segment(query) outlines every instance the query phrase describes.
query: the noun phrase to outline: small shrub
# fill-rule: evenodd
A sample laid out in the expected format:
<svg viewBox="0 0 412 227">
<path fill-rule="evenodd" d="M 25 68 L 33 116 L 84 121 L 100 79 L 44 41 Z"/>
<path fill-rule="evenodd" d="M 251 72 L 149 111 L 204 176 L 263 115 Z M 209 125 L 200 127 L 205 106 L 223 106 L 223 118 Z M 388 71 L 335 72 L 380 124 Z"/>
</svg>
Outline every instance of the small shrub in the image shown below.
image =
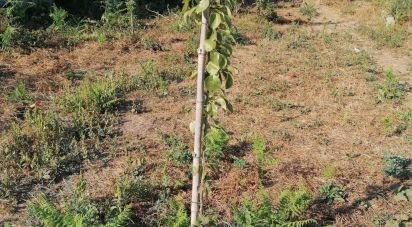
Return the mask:
<svg viewBox="0 0 412 227">
<path fill-rule="evenodd" d="M 14 102 L 30 101 L 31 100 L 31 96 L 30 92 L 26 89 L 26 86 L 24 82 L 19 82 L 15 88 L 9 95 L 9 99 Z"/>
<path fill-rule="evenodd" d="M 399 82 L 399 80 L 394 73 L 392 69 L 388 69 L 390 70 L 385 71 L 385 81 L 382 85 L 378 85 L 378 90 L 377 103 L 379 103 L 383 102 L 387 100 L 391 100 L 398 101 L 403 99 L 405 95 L 405 89 Z"/>
<path fill-rule="evenodd" d="M 311 21 L 313 17 L 317 15 L 317 10 L 314 4 L 308 3 L 307 4 L 306 2 L 302 4 L 299 10 L 299 11 L 303 16 L 307 17 L 309 21 Z"/>
<path fill-rule="evenodd" d="M 16 29 L 10 25 L 8 25 L 5 30 L 1 35 L 0 33 L 1 49 L 3 49 L 4 50 L 12 46 L 15 37 Z"/>
<path fill-rule="evenodd" d="M 281 192 L 279 196 L 278 205 L 277 209 L 273 208 L 271 201 L 267 194 L 263 193 L 260 197 L 260 203 L 257 205 L 250 200 L 243 201 L 241 207 L 235 210 L 234 215 L 234 221 L 239 226 L 257 226 L 255 227 L 264 226 L 303 226 L 316 223 L 316 221 L 312 219 L 301 220 L 300 218 L 305 211 L 309 206 L 311 200 L 309 195 L 305 188 L 301 187 L 298 191 L 293 191 L 286 189 Z"/>
<path fill-rule="evenodd" d="M 409 160 L 406 157 L 398 155 L 388 155 L 384 157 L 385 166 L 384 170 L 385 174 L 398 178 L 407 178 L 411 174 L 409 170 L 407 169 Z"/>
<path fill-rule="evenodd" d="M 335 201 L 345 202 L 345 196 L 346 198 L 345 192 L 343 187 L 338 186 L 334 185 L 331 181 L 328 181 L 322 185 L 319 189 L 319 191 L 321 195 L 321 199 L 325 201 L 329 204 L 333 203 Z"/>
<path fill-rule="evenodd" d="M 396 20 L 400 22 L 403 21 L 410 20 L 412 17 L 412 1 L 410 0 L 392 0 L 390 5 L 389 10 L 390 15 L 394 16 Z"/>
</svg>

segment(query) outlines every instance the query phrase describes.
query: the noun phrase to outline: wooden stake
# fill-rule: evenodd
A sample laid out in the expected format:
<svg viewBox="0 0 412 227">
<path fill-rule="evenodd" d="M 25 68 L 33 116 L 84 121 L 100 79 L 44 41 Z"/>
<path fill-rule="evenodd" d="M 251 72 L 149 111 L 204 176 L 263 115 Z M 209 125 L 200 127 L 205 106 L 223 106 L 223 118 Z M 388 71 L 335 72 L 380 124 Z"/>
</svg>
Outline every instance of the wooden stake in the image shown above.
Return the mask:
<svg viewBox="0 0 412 227">
<path fill-rule="evenodd" d="M 194 145 L 193 168 L 192 192 L 191 213 L 191 226 L 197 225 L 198 221 L 200 203 L 199 201 L 200 193 L 200 173 L 201 167 L 200 165 L 202 157 L 202 138 L 203 116 L 204 94 L 204 85 L 205 63 L 206 58 L 205 43 L 208 26 L 208 20 L 207 22 L 208 13 L 206 9 L 202 14 L 202 19 L 200 39 L 200 43 L 198 51 L 198 63 L 197 84 L 196 105 L 195 128 Z"/>
</svg>

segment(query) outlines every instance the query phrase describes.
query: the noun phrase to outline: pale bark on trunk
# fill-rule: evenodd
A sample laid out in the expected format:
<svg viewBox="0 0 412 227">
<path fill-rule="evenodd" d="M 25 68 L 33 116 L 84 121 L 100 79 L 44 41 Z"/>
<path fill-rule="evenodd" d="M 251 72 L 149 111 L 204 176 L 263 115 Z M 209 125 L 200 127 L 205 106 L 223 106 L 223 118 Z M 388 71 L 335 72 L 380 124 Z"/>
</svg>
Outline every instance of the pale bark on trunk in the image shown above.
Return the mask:
<svg viewBox="0 0 412 227">
<path fill-rule="evenodd" d="M 193 170 L 192 191 L 191 214 L 191 226 L 197 225 L 198 221 L 200 203 L 199 201 L 200 193 L 200 169 L 200 165 L 202 157 L 202 128 L 204 123 L 203 120 L 204 92 L 204 85 L 205 63 L 206 58 L 205 43 L 208 25 L 207 19 L 208 15 L 207 10 L 202 13 L 202 19 L 200 39 L 200 43 L 198 51 L 198 64 L 197 83 L 196 106 L 195 130 L 194 143 Z"/>
</svg>

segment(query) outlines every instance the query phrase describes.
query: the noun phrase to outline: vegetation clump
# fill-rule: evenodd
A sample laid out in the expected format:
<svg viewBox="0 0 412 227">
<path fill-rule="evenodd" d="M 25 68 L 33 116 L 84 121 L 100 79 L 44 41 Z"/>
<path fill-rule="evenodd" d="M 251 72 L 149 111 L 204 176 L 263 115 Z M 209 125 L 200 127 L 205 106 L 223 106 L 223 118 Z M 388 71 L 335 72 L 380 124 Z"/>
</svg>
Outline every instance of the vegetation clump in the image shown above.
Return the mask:
<svg viewBox="0 0 412 227">
<path fill-rule="evenodd" d="M 302 219 L 301 217 L 309 206 L 311 201 L 308 193 L 303 186 L 299 190 L 295 191 L 288 189 L 282 191 L 279 196 L 277 208 L 274 208 L 268 195 L 264 193 L 260 195 L 260 199 L 259 204 L 255 204 L 250 200 L 246 200 L 242 202 L 242 206 L 236 209 L 234 213 L 234 220 L 237 225 L 250 227 L 255 226 L 304 226 L 316 223 L 316 221 L 312 219 Z"/>
</svg>

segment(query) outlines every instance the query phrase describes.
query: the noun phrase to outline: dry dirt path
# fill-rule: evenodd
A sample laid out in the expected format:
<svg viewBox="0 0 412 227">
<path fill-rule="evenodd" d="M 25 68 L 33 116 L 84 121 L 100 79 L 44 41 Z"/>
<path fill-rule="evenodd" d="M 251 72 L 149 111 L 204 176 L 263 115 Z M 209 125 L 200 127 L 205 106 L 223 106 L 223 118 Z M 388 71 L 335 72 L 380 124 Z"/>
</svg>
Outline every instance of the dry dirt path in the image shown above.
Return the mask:
<svg viewBox="0 0 412 227">
<path fill-rule="evenodd" d="M 344 14 L 338 10 L 329 6 L 322 4 L 317 5 L 319 15 L 314 19 L 313 24 L 314 29 L 319 30 L 325 29 L 331 31 L 342 32 L 346 32 L 352 36 L 353 40 L 353 48 L 357 48 L 361 50 L 364 50 L 371 55 L 378 65 L 385 69 L 392 67 L 395 72 L 402 76 L 402 80 L 406 81 L 411 84 L 412 82 L 412 40 L 407 40 L 403 47 L 396 49 L 382 48 L 378 49 L 374 41 L 371 40 L 367 37 L 360 34 L 356 31 L 361 24 L 361 22 L 357 20 L 355 16 Z M 409 34 L 411 29 L 409 27 Z"/>
</svg>

